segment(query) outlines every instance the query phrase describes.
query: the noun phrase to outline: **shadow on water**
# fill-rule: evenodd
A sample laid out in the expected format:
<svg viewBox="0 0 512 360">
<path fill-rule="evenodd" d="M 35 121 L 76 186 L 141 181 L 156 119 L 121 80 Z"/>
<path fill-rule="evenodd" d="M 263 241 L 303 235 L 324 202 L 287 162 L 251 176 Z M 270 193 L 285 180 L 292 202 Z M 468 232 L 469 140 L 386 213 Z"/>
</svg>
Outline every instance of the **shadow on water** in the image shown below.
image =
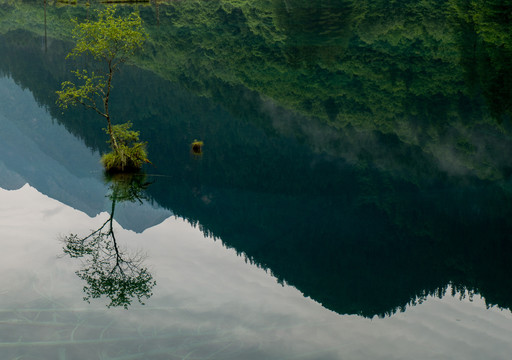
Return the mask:
<svg viewBox="0 0 512 360">
<path fill-rule="evenodd" d="M 152 71 L 126 67 L 120 75 L 112 105 L 121 119 L 131 119 L 148 143 L 157 178 L 146 192 L 151 199 L 215 237 L 257 265 L 269 270 L 280 282 L 290 284 L 325 307 L 342 314 L 358 314 L 370 317 L 393 313 L 431 294 L 441 296 L 446 286 L 483 295 L 488 304 L 512 309 L 512 240 L 510 170 L 509 98 L 497 94 L 510 92 L 510 85 L 497 89 L 487 73 L 507 79 L 507 70 L 501 66 L 508 57 L 506 47 L 495 45 L 471 28 L 476 20 L 457 18 L 459 22 L 443 35 L 469 27 L 464 34 L 448 38 L 436 38 L 438 9 L 404 10 L 409 7 L 388 9 L 390 16 L 377 22 L 369 16 L 359 17 L 348 1 L 336 10 L 348 20 L 341 28 L 321 9 L 313 13 L 323 31 L 322 46 L 315 47 L 315 30 L 298 26 L 293 20 L 309 14 L 302 1 L 276 2 L 275 19 L 283 33 L 272 34 L 270 25 L 244 37 L 243 47 L 233 45 L 250 24 L 244 11 L 219 9 L 215 1 L 199 8 L 209 20 L 204 28 L 181 25 L 175 16 L 186 25 L 192 1 L 159 6 L 158 30 L 152 28 L 156 50 L 140 61 Z M 54 104 L 53 92 L 65 78 L 67 43 L 51 40 L 44 56 L 29 44 L 39 39 L 27 32 L 15 31 L 5 34 L 0 42 L 1 70 L 29 89 L 57 120 L 94 150 L 106 148 L 100 124 L 83 112 L 62 115 Z M 397 30 L 391 21 L 417 19 L 418 38 L 401 37 L 404 42 L 392 43 Z M 115 263 L 116 249 L 111 238 L 106 273 L 122 268 Z M 195 139 L 205 140 L 202 157 L 190 156 L 190 144 Z M 113 238 L 112 217 L 96 233 Z M 161 59 L 171 57 L 168 47 L 187 60 L 185 64 Z M 103 286 L 89 287 L 89 297 L 105 292 Z M 152 290 L 150 277 L 141 294 L 142 298 Z M 180 33 L 164 47 L 167 33 Z M 470 61 L 475 40 L 478 45 L 475 61 Z M 266 57 L 258 57 L 255 49 L 268 49 Z M 439 54 L 438 41 L 451 50 Z M 238 51 L 231 57 L 222 52 L 229 48 Z M 228 29 L 220 23 L 228 18 L 233 21 Z M 473 94 L 465 82 L 476 84 Z M 148 20 L 150 8 L 141 10 Z M 90 272 L 82 272 L 87 283 Z M 122 298 L 114 292 L 111 300 Z M 212 40 L 208 33 L 220 34 Z"/>
<path fill-rule="evenodd" d="M 84 300 L 96 299 L 105 296 L 110 302 L 106 307 L 113 307 L 122 306 L 127 309 L 135 297 L 143 305 L 143 299 L 148 299 L 152 294 L 152 289 L 156 284 L 150 272 L 143 265 L 144 257 L 143 253 L 129 253 L 121 249 L 115 234 L 115 228 L 114 217 L 116 205 L 123 202 L 142 202 L 145 197 L 144 192 L 149 185 L 144 174 L 122 174 L 106 176 L 109 184 L 109 192 L 107 196 L 112 202 L 109 218 L 97 229 L 85 236 L 75 234 L 71 234 L 62 238 L 64 254 L 82 260 L 82 268 L 75 274 L 86 283 L 83 289 L 85 295 Z"/>
</svg>

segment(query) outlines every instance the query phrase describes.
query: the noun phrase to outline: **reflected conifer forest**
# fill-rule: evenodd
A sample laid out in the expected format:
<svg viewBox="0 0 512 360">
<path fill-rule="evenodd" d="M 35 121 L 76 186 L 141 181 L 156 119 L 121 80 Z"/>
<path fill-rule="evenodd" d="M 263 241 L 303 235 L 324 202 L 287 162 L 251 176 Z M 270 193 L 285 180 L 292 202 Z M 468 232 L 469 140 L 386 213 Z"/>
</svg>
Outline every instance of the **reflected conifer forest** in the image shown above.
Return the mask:
<svg viewBox="0 0 512 360">
<path fill-rule="evenodd" d="M 72 20 L 92 19 L 105 5 L 98 2 L 0 1 L 0 183 L 6 242 L 6 259 L 40 247 L 42 263 L 24 268 L 6 260 L 3 270 L 8 276 L 0 284 L 0 309 L 7 321 L 0 328 L 0 348 L 10 349 L 8 358 L 32 358 L 40 346 L 46 359 L 185 359 L 280 359 L 298 357 L 313 359 L 508 358 L 512 333 L 512 157 L 512 52 L 511 1 L 426 1 L 184 0 L 118 4 L 115 12 L 121 16 L 138 12 L 149 35 L 143 49 L 117 72 L 110 99 L 110 110 L 119 123 L 132 123 L 146 142 L 150 161 L 139 174 L 105 178 L 99 160 L 109 150 L 102 119 L 81 108 L 59 109 L 56 92 L 74 68 L 95 69 L 88 59 L 65 59 L 74 45 L 71 36 Z M 52 323 L 53 335 L 42 338 L 36 329 L 50 314 L 61 321 Z M 12 319 L 19 319 L 27 318 L 25 334 Z M 26 202 L 35 204 L 25 211 L 15 209 Z M 94 345 L 93 357 L 82 356 Z"/>
</svg>

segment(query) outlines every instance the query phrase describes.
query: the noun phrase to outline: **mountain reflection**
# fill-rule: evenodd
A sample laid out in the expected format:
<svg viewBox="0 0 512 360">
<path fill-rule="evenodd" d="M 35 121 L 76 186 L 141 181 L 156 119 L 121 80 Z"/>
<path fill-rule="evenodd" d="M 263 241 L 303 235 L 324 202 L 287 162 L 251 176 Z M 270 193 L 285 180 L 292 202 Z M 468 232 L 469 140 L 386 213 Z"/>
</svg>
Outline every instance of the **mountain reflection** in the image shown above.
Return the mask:
<svg viewBox="0 0 512 360">
<path fill-rule="evenodd" d="M 114 224 L 114 216 L 116 204 L 127 201 L 132 202 L 141 202 L 145 197 L 144 192 L 149 185 L 144 174 L 119 174 L 110 176 L 106 179 L 110 182 L 108 197 L 112 204 L 109 218 L 97 229 L 85 236 L 71 234 L 62 238 L 64 244 L 63 252 L 72 258 L 78 258 L 82 260 L 82 268 L 76 272 L 77 276 L 86 282 L 84 289 L 86 301 L 104 296 L 110 300 L 108 307 L 122 306 L 126 309 L 135 297 L 141 303 L 152 295 L 152 289 L 156 284 L 150 272 L 143 265 L 144 256 L 140 253 L 131 254 L 121 250 L 115 235 Z"/>
<path fill-rule="evenodd" d="M 153 48 L 137 61 L 151 72 L 129 67 L 120 75 L 112 105 L 122 118 L 131 119 L 147 141 L 158 173 L 167 177 L 148 188 L 146 194 L 163 207 L 222 240 L 224 244 L 324 306 L 341 314 L 384 315 L 398 311 L 430 294 L 441 296 L 448 283 L 458 290 L 481 294 L 489 305 L 512 308 L 512 219 L 510 103 L 510 50 L 509 23 L 502 27 L 498 1 L 427 1 L 418 6 L 404 6 L 382 2 L 327 1 L 324 9 L 304 0 L 276 1 L 272 12 L 260 1 L 252 2 L 248 12 L 242 3 L 223 8 L 225 1 L 160 3 L 157 25 L 150 6 L 140 10 L 149 28 Z M 0 40 L 0 71 L 6 72 L 35 96 L 59 122 L 93 149 L 103 149 L 101 124 L 84 113 L 63 114 L 55 107 L 53 94 L 65 77 L 66 42 L 52 40 L 44 57 L 38 52 L 39 38 L 26 31 L 10 31 Z M 92 270 L 78 273 L 87 283 L 88 299 L 111 293 L 111 301 L 124 305 L 121 294 L 98 282 L 112 272 L 118 275 L 127 268 L 130 256 L 119 256 L 112 225 L 115 201 L 137 201 L 137 196 L 120 200 L 124 191 L 111 184 L 112 217 L 87 237 L 70 236 L 70 254 L 83 243 L 91 243 L 90 250 L 107 247 L 108 262 L 84 253 Z M 208 143 L 208 151 L 199 159 L 190 160 L 189 145 L 195 137 Z M 66 11 L 80 13 L 80 8 L 67 9 L 49 8 L 52 23 L 59 24 Z M 143 277 L 139 300 L 150 295 L 154 282 L 145 271 Z M 136 269 L 144 269 L 139 256 Z M 473 16 L 480 8 L 485 17 Z M 61 36 L 55 24 L 54 36 Z"/>
</svg>

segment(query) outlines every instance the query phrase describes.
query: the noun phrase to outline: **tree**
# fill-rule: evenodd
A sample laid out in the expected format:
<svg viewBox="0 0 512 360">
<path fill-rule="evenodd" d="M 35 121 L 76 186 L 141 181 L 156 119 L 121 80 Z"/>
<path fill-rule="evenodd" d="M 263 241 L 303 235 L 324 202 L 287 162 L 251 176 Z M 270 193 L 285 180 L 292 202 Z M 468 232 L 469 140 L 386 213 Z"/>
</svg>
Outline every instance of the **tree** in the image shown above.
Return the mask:
<svg viewBox="0 0 512 360">
<path fill-rule="evenodd" d="M 112 153 L 102 156 L 102 162 L 107 170 L 116 171 L 122 171 L 139 169 L 144 162 L 148 162 L 145 143 L 139 141 L 139 133 L 131 130 L 131 123 L 116 125 L 112 124 L 109 106 L 113 78 L 119 67 L 129 59 L 137 50 L 141 49 L 147 38 L 140 16 L 136 13 L 132 13 L 126 17 L 115 16 L 115 7 L 108 7 L 104 10 L 98 12 L 98 19 L 94 21 L 88 20 L 82 23 L 76 22 L 72 35 L 76 42 L 75 46 L 67 56 L 74 58 L 89 55 L 103 66 L 99 73 L 85 69 L 79 69 L 72 71 L 81 85 L 77 85 L 71 81 L 62 82 L 62 90 L 57 91 L 58 97 L 57 103 L 63 108 L 73 105 L 80 104 L 95 111 L 101 116 L 106 119 L 107 125 L 106 131 L 109 136 Z"/>
<path fill-rule="evenodd" d="M 85 295 L 84 300 L 88 301 L 92 298 L 99 298 L 105 295 L 110 301 L 108 307 L 122 306 L 127 309 L 134 297 L 143 305 L 143 298 L 148 299 L 152 294 L 152 289 L 156 284 L 151 273 L 143 265 L 144 256 L 140 253 L 126 254 L 119 248 L 114 229 L 114 215 L 116 203 L 126 201 L 142 203 L 142 199 L 147 199 L 143 192 L 149 185 L 145 177 L 132 174 L 118 174 L 106 180 L 111 181 L 109 198 L 112 202 L 110 216 L 98 229 L 93 231 L 88 236 L 80 236 L 76 234 L 71 234 L 63 238 L 63 253 L 73 258 L 78 258 L 82 260 L 82 268 L 75 272 L 77 276 L 87 283 L 83 288 Z"/>
</svg>

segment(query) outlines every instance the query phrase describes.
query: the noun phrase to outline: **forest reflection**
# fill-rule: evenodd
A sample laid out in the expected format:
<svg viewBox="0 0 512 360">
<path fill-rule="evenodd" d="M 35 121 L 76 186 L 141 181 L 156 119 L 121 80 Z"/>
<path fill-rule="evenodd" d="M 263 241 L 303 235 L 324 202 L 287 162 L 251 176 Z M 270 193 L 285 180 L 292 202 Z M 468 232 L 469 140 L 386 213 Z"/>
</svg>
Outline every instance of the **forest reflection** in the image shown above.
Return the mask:
<svg viewBox="0 0 512 360">
<path fill-rule="evenodd" d="M 487 303 L 512 308 L 511 217 L 511 86 L 510 62 L 512 47 L 509 22 L 502 21 L 511 1 L 458 1 L 332 1 L 278 0 L 270 1 L 188 0 L 157 2 L 139 9 L 151 35 L 148 50 L 121 74 L 113 103 L 122 118 L 132 119 L 148 141 L 157 172 L 168 177 L 147 190 L 159 205 L 221 239 L 225 244 L 325 306 L 335 312 L 369 316 L 389 314 L 448 285 L 483 295 Z M 82 112 L 64 116 L 54 105 L 53 92 L 66 77 L 65 44 L 68 16 L 89 16 L 82 7 L 48 7 L 49 52 L 43 55 L 35 50 L 41 43 L 32 24 L 16 14 L 29 7 L 26 2 L 8 4 L 0 12 L 7 20 L 0 44 L 0 69 L 29 89 L 54 118 L 93 150 L 104 149 L 101 126 Z M 98 230 L 112 247 L 107 272 L 82 272 L 91 295 L 107 292 L 89 275 L 118 272 L 114 231 L 109 235 L 116 201 L 123 197 L 114 196 L 111 219 Z M 206 140 L 209 152 L 198 161 L 190 161 L 189 146 L 194 137 Z"/>
<path fill-rule="evenodd" d="M 159 77 L 223 107 L 234 117 L 240 116 L 269 132 L 287 127 L 290 132 L 296 132 L 297 124 L 284 124 L 290 116 L 281 110 L 291 111 L 306 118 L 300 136 L 310 140 L 315 132 L 314 123 L 329 124 L 329 137 L 339 129 L 348 136 L 331 141 L 317 140 L 314 145 L 318 150 L 350 158 L 371 155 L 377 166 L 389 168 L 388 154 L 396 149 L 396 153 L 417 152 L 431 164 L 417 166 L 423 168 L 438 167 L 452 175 L 472 173 L 481 179 L 503 179 L 509 177 L 512 163 L 506 152 L 511 135 L 512 75 L 509 64 L 512 58 L 510 28 L 505 21 L 511 9 L 510 1 L 474 1 L 470 3 L 458 0 L 391 3 L 377 0 L 367 1 L 339 0 L 317 1 L 291 0 L 217 0 L 209 1 L 187 0 L 183 1 L 157 1 L 139 5 L 119 5 L 119 13 L 129 13 L 135 7 L 140 13 L 150 37 L 145 51 L 133 63 Z M 61 59 L 66 40 L 71 28 L 67 18 L 88 18 L 100 4 L 92 1 L 89 6 L 61 6 L 53 1 L 47 10 L 48 35 L 52 43 L 50 52 L 40 59 L 48 85 L 66 80 L 66 66 Z M 13 28 L 43 34 L 44 9 L 41 2 L 25 1 L 0 7 L 0 33 L 10 33 Z M 161 88 L 147 85 L 142 98 L 131 106 L 139 113 L 132 123 L 144 133 L 166 116 L 157 103 L 163 98 Z M 65 125 L 74 133 L 93 132 L 94 124 L 80 114 L 74 114 L 74 121 Z M 58 121 L 66 122 L 45 89 L 43 101 Z M 16 45 L 7 37 L 0 46 L 3 55 L 14 59 Z M 360 148 L 367 138 L 376 143 L 396 143 L 394 149 Z M 88 146 L 102 147 L 94 137 L 87 137 Z M 122 85 L 116 91 L 134 92 L 131 84 Z M 31 13 L 30 27 L 19 14 Z M 34 82 L 35 78 L 26 72 L 17 77 L 31 77 L 24 82 Z M 30 84 L 31 89 L 46 86 L 37 78 L 38 84 Z M 38 67 L 30 57 L 25 57 L 32 68 Z M 182 106 L 173 99 L 165 99 L 176 107 Z M 18 70 L 20 59 L 11 68 Z M 142 79 L 133 79 L 140 86 Z"/>
<path fill-rule="evenodd" d="M 82 259 L 82 268 L 76 271 L 76 275 L 87 283 L 83 289 L 85 293 L 84 300 L 89 301 L 104 296 L 108 298 L 110 302 L 106 307 L 116 307 L 120 306 L 127 308 L 135 297 L 142 305 L 144 299 L 148 299 L 152 294 L 152 289 L 156 284 L 152 275 L 144 265 L 144 255 L 140 252 L 130 253 L 120 248 L 119 242 L 116 238 L 114 226 L 114 217 L 116 205 L 123 202 L 138 202 L 142 204 L 143 199 L 148 199 L 144 193 L 150 183 L 146 181 L 146 175 L 140 174 L 127 174 L 105 175 L 106 179 L 110 184 L 107 196 L 111 202 L 111 209 L 108 219 L 97 229 L 85 236 L 71 234 L 62 238 L 64 253 L 72 258 Z"/>
</svg>

